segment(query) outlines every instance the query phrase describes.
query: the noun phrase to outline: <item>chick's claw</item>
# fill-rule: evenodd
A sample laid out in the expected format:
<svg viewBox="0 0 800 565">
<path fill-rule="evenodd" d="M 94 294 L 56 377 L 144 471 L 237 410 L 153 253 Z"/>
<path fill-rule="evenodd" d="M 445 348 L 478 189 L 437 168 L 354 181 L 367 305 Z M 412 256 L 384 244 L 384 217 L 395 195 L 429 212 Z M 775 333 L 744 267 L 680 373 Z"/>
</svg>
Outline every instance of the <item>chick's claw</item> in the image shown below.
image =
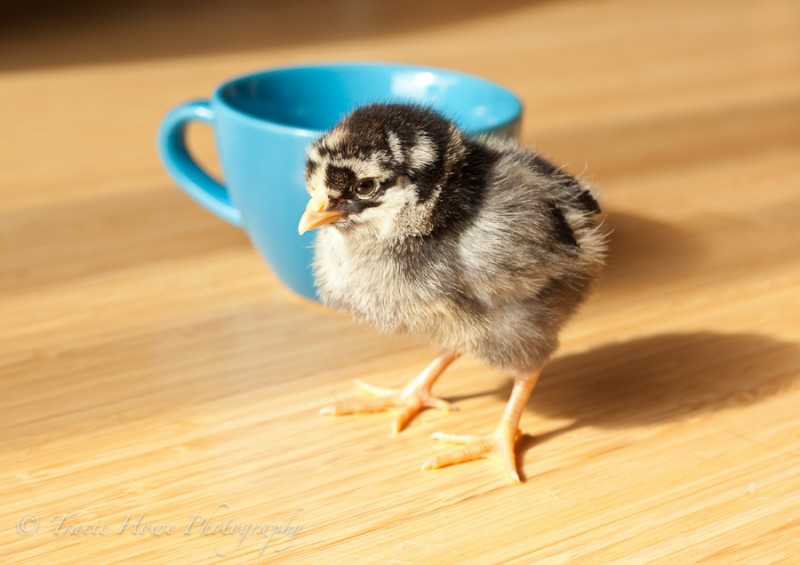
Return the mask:
<svg viewBox="0 0 800 565">
<path fill-rule="evenodd" d="M 384 388 L 368 384 L 360 380 L 355 381 L 357 388 L 367 395 L 367 398 L 356 398 L 345 400 L 324 408 L 319 413 L 323 415 L 343 415 L 380 412 L 396 408 L 400 410 L 393 426 L 393 433 L 401 432 L 424 408 L 435 408 L 450 411 L 455 409 L 452 404 L 431 394 L 432 386 L 447 367 L 458 358 L 459 354 L 445 349 L 414 379 L 401 389 Z"/>
<path fill-rule="evenodd" d="M 502 425 L 496 432 L 490 435 L 462 435 L 442 433 L 433 433 L 431 438 L 441 441 L 465 445 L 460 449 L 455 450 L 425 461 L 422 466 L 422 470 L 436 469 L 485 457 L 495 458 L 499 459 L 515 482 L 521 482 L 517 469 L 515 448 L 517 439 L 520 434 L 519 430 Z"/>
<path fill-rule="evenodd" d="M 374 386 L 359 379 L 355 379 L 354 383 L 359 390 L 365 393 L 376 397 L 387 398 L 397 395 L 397 389 Z"/>
<path fill-rule="evenodd" d="M 373 413 L 385 411 L 392 409 L 399 409 L 399 413 L 393 425 L 393 433 L 400 433 L 424 408 L 438 408 L 449 412 L 456 408 L 446 400 L 431 395 L 429 387 L 416 387 L 411 383 L 403 389 L 394 389 L 379 387 L 356 380 L 356 386 L 369 397 L 347 399 L 326 407 L 319 412 L 323 415 L 347 415 L 363 413 Z"/>
<path fill-rule="evenodd" d="M 365 413 L 375 413 L 385 411 L 391 408 L 392 404 L 390 400 L 385 398 L 353 398 L 336 402 L 336 403 L 322 408 L 319 413 L 321 415 L 347 415 Z"/>
</svg>

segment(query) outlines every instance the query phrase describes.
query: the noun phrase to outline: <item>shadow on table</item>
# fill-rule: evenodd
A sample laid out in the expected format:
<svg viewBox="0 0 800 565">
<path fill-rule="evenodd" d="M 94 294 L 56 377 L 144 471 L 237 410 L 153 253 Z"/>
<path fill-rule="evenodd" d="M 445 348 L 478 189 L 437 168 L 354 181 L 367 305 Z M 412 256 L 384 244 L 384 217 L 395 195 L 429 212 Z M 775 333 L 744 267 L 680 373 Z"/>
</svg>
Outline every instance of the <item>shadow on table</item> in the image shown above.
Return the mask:
<svg viewBox="0 0 800 565">
<path fill-rule="evenodd" d="M 633 287 L 655 282 L 662 284 L 671 279 L 684 276 L 701 262 L 705 251 L 696 236 L 673 225 L 642 216 L 610 210 L 607 214 L 603 226 L 609 233 L 609 247 L 605 269 L 601 275 L 597 290 L 601 292 L 607 289 L 618 291 L 620 287 Z"/>
<path fill-rule="evenodd" d="M 136 2 L 104 2 L 97 0 L 70 2 L 9 0 L 0 4 L 0 50 L 6 54 L 0 59 L 0 69 L 54 66 L 218 53 L 365 38 L 444 26 L 463 21 L 515 10 L 531 4 L 523 0 L 429 2 L 425 0 L 406 0 L 402 2 L 371 2 L 367 0 L 304 0 L 291 2 L 248 0 L 233 0 L 226 2 L 175 0 L 169 1 L 143 0 Z"/>
<path fill-rule="evenodd" d="M 573 430 L 588 426 L 608 428 L 649 425 L 691 417 L 704 413 L 758 402 L 791 386 L 800 374 L 800 348 L 797 344 L 776 340 L 759 334 L 727 334 L 701 332 L 695 333 L 657 335 L 603 346 L 584 352 L 555 358 L 546 368 L 528 408 L 546 417 L 573 420 L 569 426 L 538 436 L 523 435 L 520 447 L 522 453 L 537 444 Z M 511 390 L 510 384 L 495 393 L 505 401 Z"/>
</svg>

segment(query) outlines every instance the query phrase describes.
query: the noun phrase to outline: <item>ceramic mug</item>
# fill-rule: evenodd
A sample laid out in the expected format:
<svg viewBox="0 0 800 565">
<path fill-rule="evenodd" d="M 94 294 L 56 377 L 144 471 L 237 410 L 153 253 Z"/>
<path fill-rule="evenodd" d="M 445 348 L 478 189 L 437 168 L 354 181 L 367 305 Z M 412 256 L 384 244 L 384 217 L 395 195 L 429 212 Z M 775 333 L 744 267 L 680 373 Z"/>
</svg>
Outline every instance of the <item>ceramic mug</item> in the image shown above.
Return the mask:
<svg viewBox="0 0 800 565">
<path fill-rule="evenodd" d="M 411 102 L 431 107 L 454 121 L 470 135 L 489 133 L 517 137 L 523 108 L 520 100 L 507 89 L 484 79 L 455 71 L 397 64 L 373 63 L 346 63 L 278 68 L 235 78 L 219 86 L 210 99 L 187 102 L 171 110 L 162 121 L 159 134 L 159 152 L 165 167 L 176 183 L 200 204 L 223 219 L 245 230 L 254 245 L 284 285 L 305 297 L 317 300 L 311 268 L 314 232 L 299 236 L 297 226 L 308 200 L 304 177 L 306 147 L 315 139 L 358 106 L 374 102 Z M 196 163 L 187 150 L 185 135 L 187 123 L 194 120 L 208 124 L 213 128 L 225 183 L 221 185 Z"/>
</svg>

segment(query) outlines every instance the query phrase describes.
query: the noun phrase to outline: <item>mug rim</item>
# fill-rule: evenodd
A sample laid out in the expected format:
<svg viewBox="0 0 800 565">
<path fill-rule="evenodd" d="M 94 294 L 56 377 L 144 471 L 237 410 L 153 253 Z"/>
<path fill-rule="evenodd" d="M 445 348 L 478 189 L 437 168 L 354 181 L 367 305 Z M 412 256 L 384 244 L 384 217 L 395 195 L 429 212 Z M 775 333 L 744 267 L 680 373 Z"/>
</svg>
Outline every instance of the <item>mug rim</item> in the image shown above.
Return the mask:
<svg viewBox="0 0 800 565">
<path fill-rule="evenodd" d="M 494 125 L 490 128 L 481 128 L 474 131 L 461 127 L 470 134 L 477 134 L 488 131 L 503 129 L 521 118 L 524 107 L 521 99 L 510 89 L 491 80 L 474 74 L 456 70 L 431 66 L 389 62 L 365 61 L 349 61 L 345 62 L 331 62 L 281 66 L 268 68 L 235 76 L 218 85 L 213 92 L 212 101 L 238 117 L 255 126 L 273 128 L 290 132 L 295 136 L 317 137 L 327 131 L 323 129 L 316 129 L 286 124 L 270 119 L 258 118 L 230 104 L 222 95 L 224 91 L 238 83 L 281 71 L 342 68 L 381 68 L 393 70 L 408 70 L 424 72 L 429 72 L 440 75 L 448 75 L 485 84 L 507 95 L 513 106 L 508 118 Z"/>
</svg>

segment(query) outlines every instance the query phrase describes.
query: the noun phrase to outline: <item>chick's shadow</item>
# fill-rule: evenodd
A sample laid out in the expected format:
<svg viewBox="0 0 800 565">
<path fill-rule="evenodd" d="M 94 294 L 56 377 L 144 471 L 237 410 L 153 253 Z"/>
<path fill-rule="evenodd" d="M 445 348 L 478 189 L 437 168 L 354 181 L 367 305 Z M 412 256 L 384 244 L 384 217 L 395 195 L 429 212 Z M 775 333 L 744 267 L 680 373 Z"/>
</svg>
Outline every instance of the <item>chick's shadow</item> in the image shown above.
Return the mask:
<svg viewBox="0 0 800 565">
<path fill-rule="evenodd" d="M 718 410 L 755 403 L 789 388 L 800 374 L 800 348 L 797 344 L 779 341 L 759 334 L 726 334 L 704 332 L 658 335 L 599 347 L 588 351 L 555 358 L 546 367 L 526 409 L 549 418 L 571 420 L 567 426 L 538 436 L 523 435 L 520 441 L 521 454 L 533 446 L 573 430 L 585 427 L 614 428 L 660 424 Z M 493 392 L 506 402 L 511 390 L 511 382 L 501 390 Z"/>
<path fill-rule="evenodd" d="M 613 210 L 609 210 L 604 220 L 604 228 L 609 234 L 609 248 L 605 267 L 601 275 L 597 290 L 600 294 L 606 291 L 619 291 L 620 287 L 637 287 L 656 281 L 661 285 L 673 278 L 680 278 L 702 265 L 702 259 L 705 253 L 699 241 L 689 232 L 676 225 L 670 224 L 651 218 Z"/>
</svg>

